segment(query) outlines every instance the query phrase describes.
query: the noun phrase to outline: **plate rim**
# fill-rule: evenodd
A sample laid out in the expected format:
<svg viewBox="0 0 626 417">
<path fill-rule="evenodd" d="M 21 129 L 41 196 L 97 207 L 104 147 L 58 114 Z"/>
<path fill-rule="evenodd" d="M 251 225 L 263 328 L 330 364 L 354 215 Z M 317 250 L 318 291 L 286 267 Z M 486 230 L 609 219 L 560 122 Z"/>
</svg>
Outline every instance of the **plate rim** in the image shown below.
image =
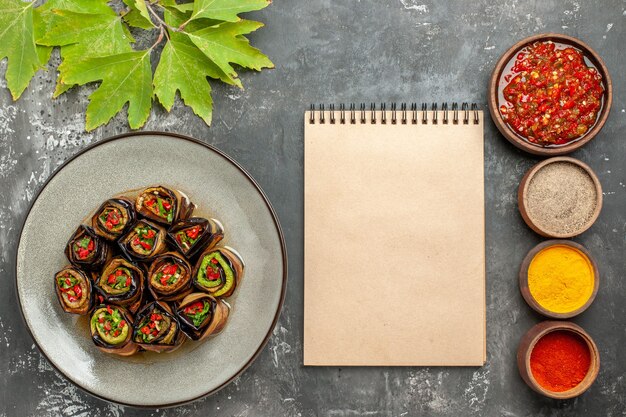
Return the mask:
<svg viewBox="0 0 626 417">
<path fill-rule="evenodd" d="M 288 263 L 287 250 L 284 235 L 276 212 L 264 191 L 254 178 L 235 160 L 227 154 L 214 146 L 201 141 L 193 137 L 177 133 L 160 131 L 138 131 L 124 133 L 104 138 L 80 150 L 58 166 L 37 191 L 30 203 L 21 224 L 15 248 L 15 264 L 14 275 L 15 293 L 22 322 L 38 351 L 55 371 L 72 384 L 87 394 L 110 403 L 142 409 L 170 408 L 190 403 L 205 397 L 211 396 L 227 386 L 243 373 L 258 357 L 266 346 L 281 315 L 286 295 L 288 271 Z M 262 198 L 270 213 L 278 234 L 281 248 L 283 269 L 280 299 L 275 315 L 266 335 L 256 350 L 247 362 L 236 372 L 232 376 L 215 388 L 193 398 L 186 400 L 155 405 L 139 405 L 112 400 L 94 392 L 80 385 L 69 377 L 50 360 L 35 338 L 25 317 L 18 287 L 18 262 L 19 250 L 25 225 L 34 205 L 51 180 L 72 161 L 93 149 L 103 144 L 136 136 L 148 136 L 146 135 L 165 136 L 175 139 L 184 140 L 200 145 L 216 153 L 237 168 L 248 180 L 258 192 Z"/>
</svg>

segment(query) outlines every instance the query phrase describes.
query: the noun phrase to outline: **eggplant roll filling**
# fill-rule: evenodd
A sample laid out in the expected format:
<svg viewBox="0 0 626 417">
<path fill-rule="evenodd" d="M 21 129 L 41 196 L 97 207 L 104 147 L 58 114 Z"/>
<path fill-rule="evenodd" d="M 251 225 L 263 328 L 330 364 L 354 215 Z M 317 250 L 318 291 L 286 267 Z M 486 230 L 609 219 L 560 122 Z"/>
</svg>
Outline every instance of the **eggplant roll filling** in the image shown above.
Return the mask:
<svg viewBox="0 0 626 417">
<path fill-rule="evenodd" d="M 158 186 L 160 187 L 150 187 L 141 192 L 137 199 L 135 204 L 137 212 L 143 216 L 163 224 L 170 225 L 175 221 L 188 218 L 193 210 L 193 206 L 186 195 L 178 191 L 171 190 L 167 188 Z"/>
<path fill-rule="evenodd" d="M 220 222 L 214 219 L 207 219 L 195 217 L 175 223 L 168 233 L 168 239 L 171 244 L 188 258 L 191 258 L 201 251 L 212 248 L 224 238 L 224 231 Z"/>
<path fill-rule="evenodd" d="M 55 275 L 55 280 L 56 292 L 62 307 L 66 312 L 78 314 L 87 314 L 91 306 L 92 294 L 91 282 L 87 275 L 75 267 L 67 266 Z"/>
<path fill-rule="evenodd" d="M 152 258 L 166 249 L 165 238 L 165 230 L 159 226 L 144 220 L 137 223 L 127 235 L 120 240 L 119 245 L 124 254 L 131 259 L 144 260 Z"/>
<path fill-rule="evenodd" d="M 142 344 L 175 345 L 179 340 L 178 335 L 179 331 L 177 322 L 174 318 L 161 304 L 155 302 L 145 307 L 138 315 L 134 332 L 133 340 L 138 343 Z"/>
<path fill-rule="evenodd" d="M 111 260 L 105 267 L 96 284 L 101 294 L 106 302 L 122 305 L 131 305 L 140 299 L 143 288 L 143 273 L 140 268 L 124 259 L 120 257 L 118 257 Z"/>
<path fill-rule="evenodd" d="M 173 253 L 166 253 L 156 258 L 150 267 L 148 274 L 150 287 L 156 299 L 172 299 L 181 298 L 191 291 L 191 267 L 180 255 Z M 180 295 L 177 297 L 173 296 Z"/>
<path fill-rule="evenodd" d="M 153 276 L 151 282 L 155 288 L 161 291 L 166 291 L 171 288 L 174 289 L 182 282 L 183 278 L 186 273 L 181 266 L 173 262 L 165 262 Z"/>
<path fill-rule="evenodd" d="M 143 203 L 147 211 L 152 213 L 161 219 L 166 223 L 171 223 L 174 217 L 176 206 L 176 201 L 168 196 L 155 192 L 154 193 L 146 194 Z"/>
<path fill-rule="evenodd" d="M 68 242 L 65 253 L 69 261 L 73 264 L 91 270 L 100 268 L 107 261 L 109 254 L 109 249 L 105 242 L 97 235 L 91 227 L 80 225 Z"/>
<path fill-rule="evenodd" d="M 204 229 L 201 225 L 195 225 L 194 226 L 186 228 L 180 231 L 175 234 L 175 239 L 185 253 L 189 252 L 191 248 L 195 245 Z"/>
<path fill-rule="evenodd" d="M 115 240 L 122 236 L 134 222 L 136 217 L 133 204 L 131 201 L 125 198 L 119 198 L 115 199 L 110 199 L 104 202 L 92 219 L 92 225 L 96 233 L 106 239 Z"/>
<path fill-rule="evenodd" d="M 229 315 L 230 307 L 222 300 L 217 300 L 213 297 L 207 294 L 201 293 L 195 293 L 187 296 L 180 304 L 176 312 L 183 332 L 189 336 L 192 340 L 198 340 L 221 331 L 225 324 Z"/>
<path fill-rule="evenodd" d="M 158 231 L 154 228 L 146 224 L 142 224 L 134 228 L 134 235 L 129 244 L 132 251 L 145 256 L 149 255 L 153 252 L 155 247 L 156 237 Z"/>
<path fill-rule="evenodd" d="M 110 274 L 100 281 L 100 286 L 107 294 L 118 295 L 126 293 L 131 290 L 132 278 L 132 272 L 127 268 L 121 266 L 114 269 Z"/>
<path fill-rule="evenodd" d="M 200 328 L 210 320 L 212 307 L 210 300 L 206 299 L 202 299 L 194 302 L 189 305 L 185 306 L 182 310 L 181 316 L 186 318 L 185 319 L 196 328 Z"/>
<path fill-rule="evenodd" d="M 239 257 L 233 252 L 224 248 L 220 248 L 212 251 L 206 251 L 199 259 L 196 266 L 194 281 L 195 285 L 201 290 L 209 293 L 215 297 L 229 297 L 235 289 L 243 271 L 243 263 Z"/>
<path fill-rule="evenodd" d="M 93 340 L 98 345 L 104 347 L 119 347 L 125 345 L 130 339 L 132 332 L 132 322 L 129 322 L 127 315 L 123 313 L 119 306 L 103 305 L 95 309 L 90 321 L 90 328 Z"/>
</svg>

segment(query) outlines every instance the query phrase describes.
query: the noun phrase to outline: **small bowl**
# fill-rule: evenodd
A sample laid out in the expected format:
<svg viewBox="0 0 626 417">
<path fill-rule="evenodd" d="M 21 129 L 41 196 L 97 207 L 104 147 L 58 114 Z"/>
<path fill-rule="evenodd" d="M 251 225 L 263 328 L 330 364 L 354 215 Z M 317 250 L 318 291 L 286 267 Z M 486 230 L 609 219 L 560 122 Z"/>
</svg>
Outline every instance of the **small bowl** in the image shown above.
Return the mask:
<svg viewBox="0 0 626 417">
<path fill-rule="evenodd" d="M 530 250 L 522 262 L 519 274 L 519 284 L 521 293 L 526 302 L 533 310 L 547 317 L 558 319 L 565 319 L 573 317 L 585 311 L 592 303 L 596 297 L 599 285 L 599 272 L 597 264 L 595 260 L 587 250 L 581 245 L 569 240 L 548 240 L 537 245 Z M 579 251 L 587 257 L 592 267 L 594 278 L 594 285 L 592 293 L 584 305 L 577 309 L 570 312 L 564 313 L 554 312 L 545 308 L 540 304 L 536 300 L 531 293 L 528 284 L 528 272 L 530 264 L 536 255 L 543 250 L 552 246 L 568 246 Z"/>
<path fill-rule="evenodd" d="M 517 43 L 504 53 L 496 65 L 491 77 L 488 90 L 489 102 L 489 109 L 493 120 L 497 128 L 507 140 L 517 147 L 532 154 L 546 156 L 554 156 L 567 154 L 581 147 L 593 139 L 603 127 L 608 117 L 612 102 L 612 82 L 605 64 L 598 54 L 585 43 L 575 38 L 565 35 L 553 33 L 547 33 L 532 36 L 524 39 Z M 552 147 L 545 147 L 531 143 L 522 138 L 506 124 L 500 113 L 498 95 L 502 74 L 508 64 L 517 54 L 520 50 L 537 41 L 551 41 L 573 46 L 581 51 L 584 55 L 596 68 L 603 78 L 603 83 L 605 88 L 603 105 L 596 123 L 582 138 L 564 145 Z"/>
<path fill-rule="evenodd" d="M 576 397 L 585 392 L 593 383 L 596 379 L 600 368 L 600 360 L 598 348 L 592 338 L 579 326 L 571 322 L 565 321 L 544 321 L 531 328 L 522 338 L 519 345 L 517 355 L 517 362 L 519 371 L 522 378 L 531 389 L 547 397 L 555 399 L 568 399 Z M 538 340 L 550 332 L 559 330 L 573 332 L 582 338 L 586 343 L 591 355 L 591 361 L 589 369 L 584 379 L 575 387 L 567 391 L 559 392 L 550 391 L 542 387 L 534 378 L 530 365 L 530 360 L 531 354 Z"/>
<path fill-rule="evenodd" d="M 597 219 L 602 208 L 603 199 L 602 194 L 602 188 L 597 176 L 589 166 L 581 161 L 570 157 L 565 157 L 561 156 L 547 159 L 534 165 L 524 176 L 521 181 L 518 190 L 518 207 L 521 215 L 527 225 L 538 234 L 545 237 L 559 239 L 570 238 L 578 235 L 590 228 Z M 547 165 L 556 162 L 568 162 L 578 166 L 584 170 L 590 177 L 595 185 L 596 197 L 596 204 L 594 212 L 590 218 L 581 228 L 569 233 L 560 233 L 546 229 L 534 222 L 529 213 L 528 200 L 528 190 L 530 182 L 537 172 Z"/>
</svg>

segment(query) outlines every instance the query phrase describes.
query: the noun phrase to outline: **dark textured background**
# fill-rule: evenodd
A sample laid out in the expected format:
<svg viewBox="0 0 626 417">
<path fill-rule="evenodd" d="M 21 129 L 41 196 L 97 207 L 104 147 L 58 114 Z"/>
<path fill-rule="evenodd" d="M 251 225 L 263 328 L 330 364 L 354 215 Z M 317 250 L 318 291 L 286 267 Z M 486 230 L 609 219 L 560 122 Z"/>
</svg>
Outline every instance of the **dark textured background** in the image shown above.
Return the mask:
<svg viewBox="0 0 626 417">
<path fill-rule="evenodd" d="M 211 129 L 179 103 L 169 115 L 157 105 L 144 129 L 180 132 L 213 144 L 239 161 L 261 184 L 276 208 L 286 235 L 289 255 L 289 286 L 282 317 L 266 349 L 248 371 L 218 394 L 183 407 L 164 410 L 138 410 L 109 404 L 86 395 L 54 371 L 38 352 L 22 323 L 14 291 L 15 250 L 20 226 L 33 196 L 59 164 L 90 143 L 129 130 L 123 116 L 116 117 L 110 124 L 91 133 L 84 133 L 83 114 L 91 88 L 78 88 L 54 102 L 50 100 L 56 72 L 39 73 L 20 101 L 13 103 L 6 88 L 0 89 L 0 412 L 0 416 L 207 416 L 409 416 L 413 415 L 548 416 L 626 416 L 626 300 L 625 272 L 626 201 L 624 79 L 626 2 L 615 0 L 541 1 L 342 0 L 278 0 L 266 10 L 247 16 L 265 22 L 267 26 L 251 37 L 253 42 L 273 59 L 277 69 L 259 74 L 243 73 L 244 91 L 214 84 L 215 116 Z M 597 139 L 573 155 L 592 165 L 604 186 L 604 208 L 595 226 L 575 240 L 586 246 L 598 260 L 602 279 L 596 302 L 576 321 L 597 340 L 603 365 L 596 384 L 581 398 L 562 402 L 545 399 L 530 391 L 519 378 L 514 355 L 521 335 L 541 319 L 526 306 L 518 291 L 517 274 L 522 257 L 542 239 L 527 228 L 516 210 L 516 191 L 520 178 L 537 160 L 513 148 L 499 135 L 490 120 L 485 126 L 487 243 L 488 362 L 483 368 L 302 368 L 302 295 L 303 220 L 302 211 L 303 111 L 311 102 L 472 101 L 485 104 L 487 80 L 499 55 L 522 37 L 552 30 L 584 39 L 604 57 L 614 81 L 614 105 L 607 124 Z"/>
</svg>

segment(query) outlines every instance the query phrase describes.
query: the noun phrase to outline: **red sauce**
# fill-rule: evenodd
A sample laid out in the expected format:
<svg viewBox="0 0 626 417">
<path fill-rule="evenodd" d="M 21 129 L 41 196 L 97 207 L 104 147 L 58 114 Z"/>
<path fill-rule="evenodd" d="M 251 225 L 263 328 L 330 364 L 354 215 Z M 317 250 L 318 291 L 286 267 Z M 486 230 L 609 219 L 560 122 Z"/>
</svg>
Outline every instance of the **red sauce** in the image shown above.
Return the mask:
<svg viewBox="0 0 626 417">
<path fill-rule="evenodd" d="M 596 123 L 603 104 L 604 87 L 602 83 L 602 77 L 596 68 L 587 63 L 582 52 L 571 46 L 546 41 L 535 43 L 521 50 L 512 62 L 507 65 L 508 71 L 503 73 L 503 79 L 506 84 L 500 95 L 500 112 L 504 120 L 518 135 L 532 143 L 543 146 L 563 145 L 581 139 Z"/>
</svg>

